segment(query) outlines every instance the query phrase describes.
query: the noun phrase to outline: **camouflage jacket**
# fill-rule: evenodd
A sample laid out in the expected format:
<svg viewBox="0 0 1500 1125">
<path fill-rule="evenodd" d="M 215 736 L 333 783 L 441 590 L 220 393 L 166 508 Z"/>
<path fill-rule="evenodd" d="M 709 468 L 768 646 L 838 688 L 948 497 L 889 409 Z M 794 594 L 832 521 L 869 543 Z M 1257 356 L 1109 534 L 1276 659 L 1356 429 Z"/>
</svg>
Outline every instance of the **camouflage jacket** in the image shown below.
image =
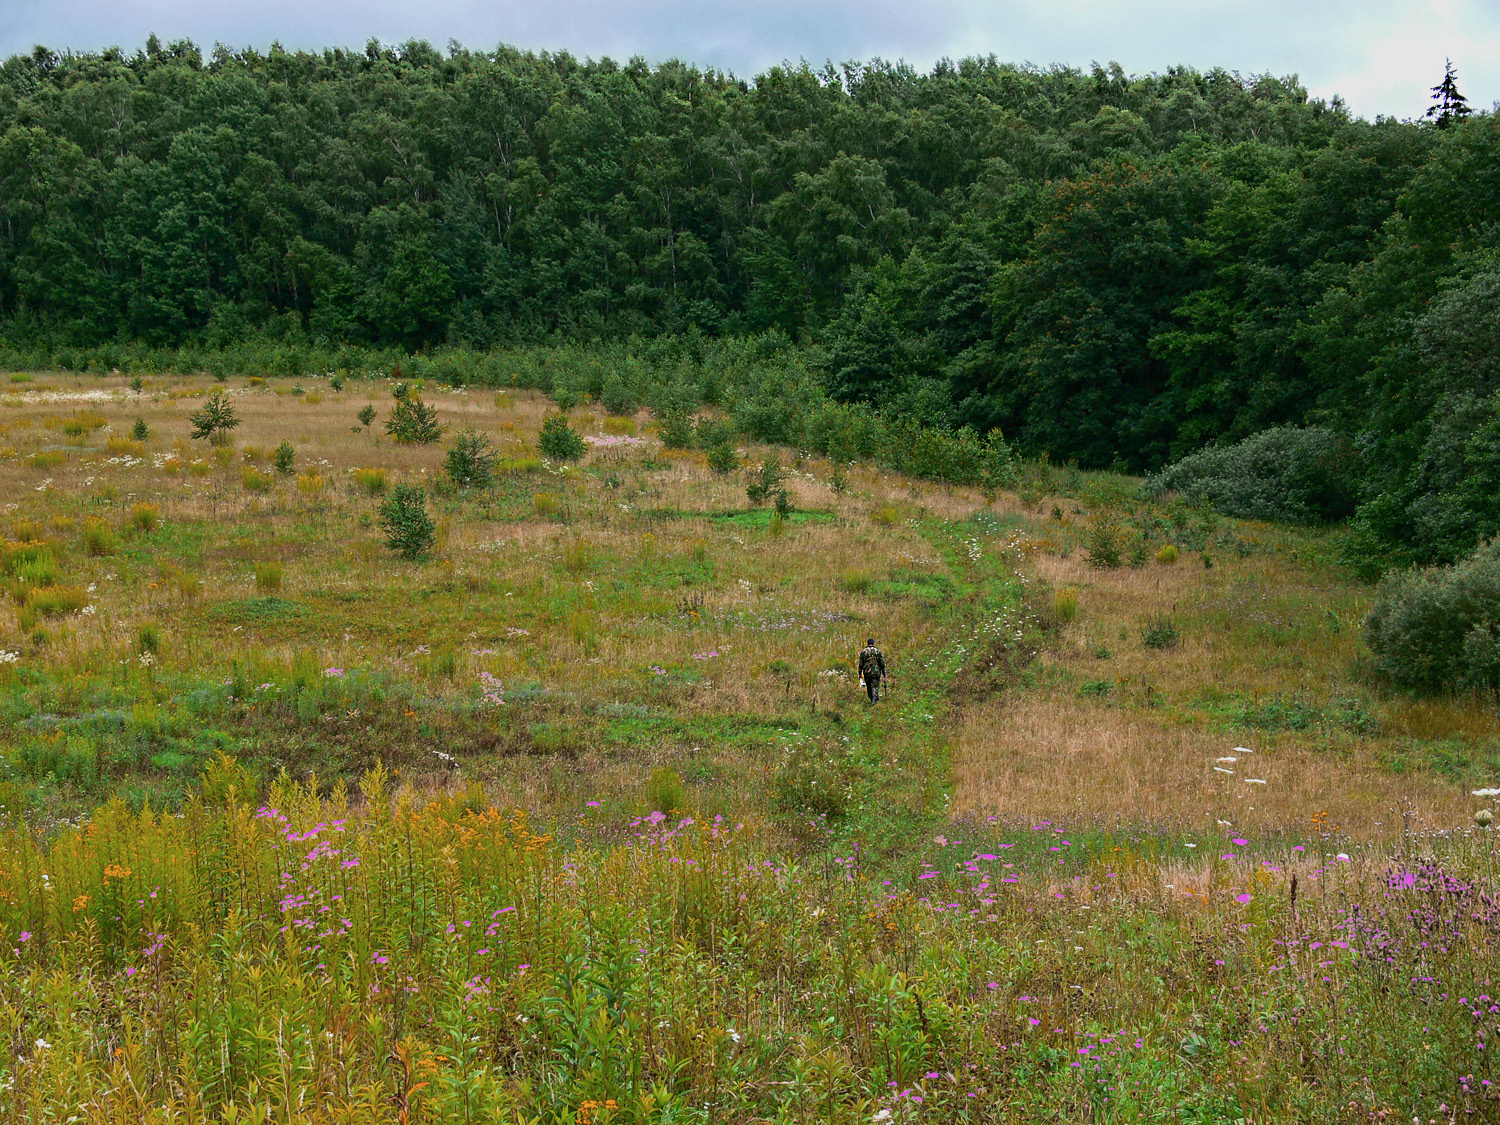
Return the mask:
<svg viewBox="0 0 1500 1125">
<path fill-rule="evenodd" d="M 859 673 L 862 678 L 866 678 L 873 673 L 883 677 L 887 673 L 882 652 L 876 646 L 866 646 L 859 654 Z"/>
</svg>

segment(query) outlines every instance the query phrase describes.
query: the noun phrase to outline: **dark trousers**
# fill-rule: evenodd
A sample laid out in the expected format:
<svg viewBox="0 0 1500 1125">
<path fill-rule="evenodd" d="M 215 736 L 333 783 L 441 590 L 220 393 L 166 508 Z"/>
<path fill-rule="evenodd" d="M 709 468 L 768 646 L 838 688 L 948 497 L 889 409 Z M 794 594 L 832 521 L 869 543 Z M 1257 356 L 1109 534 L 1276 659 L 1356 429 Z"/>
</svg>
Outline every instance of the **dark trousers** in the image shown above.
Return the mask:
<svg viewBox="0 0 1500 1125">
<path fill-rule="evenodd" d="M 865 684 L 870 704 L 879 701 L 881 684 L 883 678 L 878 672 L 870 672 L 865 675 Z"/>
</svg>

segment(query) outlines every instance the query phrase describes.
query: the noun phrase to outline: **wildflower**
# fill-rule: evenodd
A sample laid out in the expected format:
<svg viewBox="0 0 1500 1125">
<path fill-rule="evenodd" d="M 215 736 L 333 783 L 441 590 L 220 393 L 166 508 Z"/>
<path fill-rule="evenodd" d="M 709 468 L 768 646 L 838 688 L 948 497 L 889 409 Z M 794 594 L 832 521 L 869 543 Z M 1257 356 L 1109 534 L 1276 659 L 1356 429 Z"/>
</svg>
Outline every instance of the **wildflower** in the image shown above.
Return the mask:
<svg viewBox="0 0 1500 1125">
<path fill-rule="evenodd" d="M 38 1038 L 35 1042 L 35 1046 L 37 1050 L 42 1050 L 50 1048 L 51 1044 L 44 1038 Z"/>
<path fill-rule="evenodd" d="M 336 667 L 329 667 L 322 673 L 325 678 L 345 678 L 346 674 L 344 669 Z"/>
<path fill-rule="evenodd" d="M 1493 821 L 1493 815 L 1491 809 L 1481 809 L 1475 813 L 1475 821 L 1478 827 L 1482 829 L 1488 829 L 1491 825 Z"/>
<path fill-rule="evenodd" d="M 1245 893 L 1236 896 L 1236 902 L 1243 904 L 1247 904 L 1252 901 L 1252 895 Z"/>
<path fill-rule="evenodd" d="M 10 664 L 17 663 L 21 656 L 18 652 L 6 650 L 0 650 L 0 664 Z"/>
<path fill-rule="evenodd" d="M 31 932 L 27 931 L 22 931 L 19 936 L 19 940 L 23 943 L 29 941 L 32 936 Z"/>
</svg>

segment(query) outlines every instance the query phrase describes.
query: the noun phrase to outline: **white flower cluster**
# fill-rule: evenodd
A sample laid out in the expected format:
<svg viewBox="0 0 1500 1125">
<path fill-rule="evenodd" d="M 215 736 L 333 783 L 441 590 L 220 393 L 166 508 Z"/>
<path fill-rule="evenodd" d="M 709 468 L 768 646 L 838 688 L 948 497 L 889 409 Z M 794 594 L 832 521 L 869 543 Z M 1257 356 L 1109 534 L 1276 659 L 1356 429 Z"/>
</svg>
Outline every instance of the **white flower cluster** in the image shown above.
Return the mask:
<svg viewBox="0 0 1500 1125">
<path fill-rule="evenodd" d="M 0 665 L 17 663 L 21 656 L 18 652 L 6 650 L 0 650 Z"/>
</svg>

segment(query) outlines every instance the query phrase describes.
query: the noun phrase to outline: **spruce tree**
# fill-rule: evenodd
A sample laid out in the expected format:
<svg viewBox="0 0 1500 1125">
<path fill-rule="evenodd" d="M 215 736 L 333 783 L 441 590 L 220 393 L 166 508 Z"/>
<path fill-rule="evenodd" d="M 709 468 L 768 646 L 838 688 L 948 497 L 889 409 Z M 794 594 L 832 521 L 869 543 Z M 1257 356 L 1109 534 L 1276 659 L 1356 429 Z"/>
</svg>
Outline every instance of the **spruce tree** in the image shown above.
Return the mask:
<svg viewBox="0 0 1500 1125">
<path fill-rule="evenodd" d="M 1445 60 L 1445 76 L 1440 84 L 1432 88 L 1434 104 L 1427 110 L 1425 116 L 1435 119 L 1436 126 L 1442 129 L 1469 116 L 1471 110 L 1466 99 L 1459 91 L 1456 84 L 1456 72 L 1451 60 Z"/>
</svg>

